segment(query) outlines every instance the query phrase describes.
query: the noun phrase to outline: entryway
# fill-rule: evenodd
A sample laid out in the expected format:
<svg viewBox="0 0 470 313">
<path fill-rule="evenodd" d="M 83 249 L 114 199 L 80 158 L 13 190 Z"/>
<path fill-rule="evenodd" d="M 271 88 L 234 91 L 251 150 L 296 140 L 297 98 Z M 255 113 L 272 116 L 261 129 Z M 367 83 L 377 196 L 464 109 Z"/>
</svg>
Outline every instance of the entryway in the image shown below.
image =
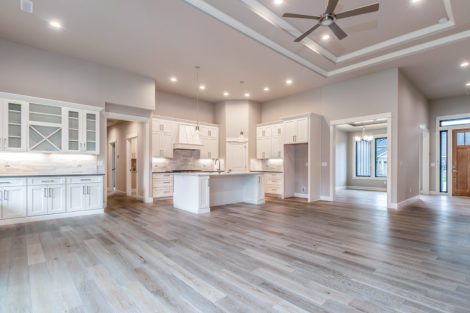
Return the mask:
<svg viewBox="0 0 470 313">
<path fill-rule="evenodd" d="M 470 129 L 462 129 L 460 130 L 453 130 L 453 143 L 452 176 L 452 196 L 470 196 Z"/>
</svg>

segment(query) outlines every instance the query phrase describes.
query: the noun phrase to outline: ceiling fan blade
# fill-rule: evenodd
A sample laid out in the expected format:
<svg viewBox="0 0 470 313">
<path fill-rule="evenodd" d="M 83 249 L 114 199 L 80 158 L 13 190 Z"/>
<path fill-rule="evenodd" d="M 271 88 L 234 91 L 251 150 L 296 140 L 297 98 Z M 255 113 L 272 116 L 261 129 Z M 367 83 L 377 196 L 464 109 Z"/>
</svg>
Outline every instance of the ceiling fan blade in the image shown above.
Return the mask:
<svg viewBox="0 0 470 313">
<path fill-rule="evenodd" d="M 329 14 L 333 13 L 336 8 L 337 5 L 339 0 L 328 0 L 328 2 L 325 13 L 331 13 Z"/>
<path fill-rule="evenodd" d="M 375 12 L 379 10 L 379 3 L 378 3 L 371 5 L 355 9 L 337 14 L 336 13 L 336 18 L 338 19 L 355 16 L 363 14 Z"/>
<path fill-rule="evenodd" d="M 294 40 L 295 42 L 299 42 L 309 35 L 311 33 L 316 29 L 321 26 L 319 25 L 321 24 L 317 24 L 314 26 L 299 37 Z"/>
<path fill-rule="evenodd" d="M 317 16 L 306 15 L 290 13 L 286 13 L 282 15 L 284 16 L 283 17 L 292 18 L 296 18 L 311 19 L 318 20 L 321 18 Z"/>
<path fill-rule="evenodd" d="M 336 23 L 332 23 L 329 27 L 333 32 L 339 40 L 341 40 L 348 36 L 347 35 Z"/>
</svg>

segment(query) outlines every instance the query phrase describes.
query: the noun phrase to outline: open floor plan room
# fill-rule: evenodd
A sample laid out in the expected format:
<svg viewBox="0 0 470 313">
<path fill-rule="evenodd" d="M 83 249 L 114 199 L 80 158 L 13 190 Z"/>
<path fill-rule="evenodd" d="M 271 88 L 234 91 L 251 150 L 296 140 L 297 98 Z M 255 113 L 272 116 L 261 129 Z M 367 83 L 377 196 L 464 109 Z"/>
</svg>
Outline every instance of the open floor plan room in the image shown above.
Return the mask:
<svg viewBox="0 0 470 313">
<path fill-rule="evenodd" d="M 0 313 L 107 312 L 113 313 L 194 312 L 325 312 L 470 313 L 470 18 L 470 2 L 457 0 L 175 0 L 98 1 L 5 0 L 0 3 Z"/>
</svg>

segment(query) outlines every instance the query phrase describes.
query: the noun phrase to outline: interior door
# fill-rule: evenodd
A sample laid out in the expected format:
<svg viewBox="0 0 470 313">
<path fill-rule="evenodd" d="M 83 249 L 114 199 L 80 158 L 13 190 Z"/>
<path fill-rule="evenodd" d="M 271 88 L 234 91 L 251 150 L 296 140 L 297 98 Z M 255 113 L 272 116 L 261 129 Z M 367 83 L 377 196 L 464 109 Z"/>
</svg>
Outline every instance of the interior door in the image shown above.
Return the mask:
<svg viewBox="0 0 470 313">
<path fill-rule="evenodd" d="M 453 130 L 453 159 L 452 167 L 453 176 L 452 174 L 453 182 L 453 196 L 470 196 L 470 129 L 466 129 L 462 130 Z"/>
</svg>

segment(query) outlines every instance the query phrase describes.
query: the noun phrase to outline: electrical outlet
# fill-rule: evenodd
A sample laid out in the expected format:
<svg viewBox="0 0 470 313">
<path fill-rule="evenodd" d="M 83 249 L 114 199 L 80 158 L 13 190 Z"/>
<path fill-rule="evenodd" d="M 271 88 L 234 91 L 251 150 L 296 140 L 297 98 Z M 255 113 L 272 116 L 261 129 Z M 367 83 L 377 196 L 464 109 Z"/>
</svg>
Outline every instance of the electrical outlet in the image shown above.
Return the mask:
<svg viewBox="0 0 470 313">
<path fill-rule="evenodd" d="M 306 192 L 306 188 L 304 187 L 302 187 L 302 193 L 305 193 Z"/>
</svg>

